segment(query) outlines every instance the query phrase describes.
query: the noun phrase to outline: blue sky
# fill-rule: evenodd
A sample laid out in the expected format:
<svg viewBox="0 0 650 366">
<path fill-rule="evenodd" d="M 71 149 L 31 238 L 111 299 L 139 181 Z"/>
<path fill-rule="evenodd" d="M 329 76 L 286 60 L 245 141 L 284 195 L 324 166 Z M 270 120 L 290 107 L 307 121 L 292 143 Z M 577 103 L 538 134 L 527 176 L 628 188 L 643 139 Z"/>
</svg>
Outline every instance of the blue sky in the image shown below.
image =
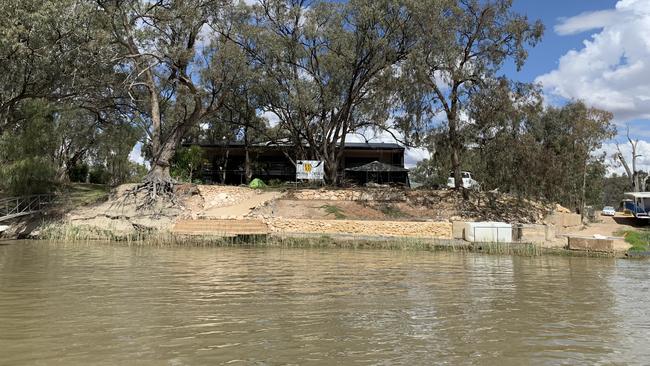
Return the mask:
<svg viewBox="0 0 650 366">
<path fill-rule="evenodd" d="M 626 141 L 626 132 L 629 127 L 632 138 L 640 140 L 639 149 L 643 155 L 639 160 L 640 169 L 650 170 L 650 0 L 548 0 L 544 1 L 526 0 L 514 0 L 513 8 L 531 19 L 539 19 L 545 24 L 546 30 L 541 43 L 529 50 L 529 58 L 521 71 L 517 72 L 512 64 L 505 65 L 503 72 L 512 79 L 528 82 L 536 81 L 543 84 L 546 99 L 549 104 L 561 104 L 570 99 L 582 99 L 589 105 L 612 111 L 620 135 L 606 143 L 602 148 L 610 155 L 616 151 L 616 142 L 619 142 L 623 152 L 631 155 L 629 146 Z M 622 168 L 612 162 L 612 171 L 622 172 Z"/>
<path fill-rule="evenodd" d="M 504 68 L 507 74 L 514 79 L 527 82 L 533 82 L 537 76 L 551 71 L 558 66 L 558 61 L 568 50 L 581 48 L 583 40 L 589 37 L 590 32 L 561 36 L 553 30 L 556 25 L 560 24 L 562 20 L 582 13 L 614 8 L 617 1 L 608 0 L 514 0 L 513 9 L 519 13 L 527 15 L 530 20 L 541 20 L 545 26 L 545 31 L 543 39 L 536 47 L 529 49 L 529 56 L 526 63 L 519 73 L 511 63 Z"/>
</svg>

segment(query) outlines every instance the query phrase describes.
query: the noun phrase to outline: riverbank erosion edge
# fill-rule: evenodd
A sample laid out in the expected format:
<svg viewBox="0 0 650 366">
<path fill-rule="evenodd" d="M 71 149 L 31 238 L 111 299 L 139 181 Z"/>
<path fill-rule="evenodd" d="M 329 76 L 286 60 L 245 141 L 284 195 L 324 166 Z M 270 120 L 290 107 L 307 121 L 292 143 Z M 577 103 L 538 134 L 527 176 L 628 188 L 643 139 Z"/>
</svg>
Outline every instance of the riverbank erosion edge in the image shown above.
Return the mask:
<svg viewBox="0 0 650 366">
<path fill-rule="evenodd" d="M 142 207 L 143 198 L 132 194 L 132 185 L 123 185 L 113 190 L 105 200 L 64 209 L 59 207 L 39 215 L 17 220 L 4 233 L 3 237 L 75 241 L 99 240 L 104 241 L 168 245 L 250 245 L 270 247 L 315 247 L 470 250 L 503 253 L 523 252 L 536 255 L 551 252 L 564 252 L 569 246 L 564 233 L 580 225 L 579 216 L 564 212 L 561 207 L 529 201 L 519 202 L 529 211 L 527 216 L 515 216 L 508 207 L 520 208 L 511 196 L 490 194 L 473 197 L 467 202 L 452 191 L 401 190 L 392 188 L 376 189 L 252 189 L 247 187 L 184 185 L 177 188 L 178 202 L 159 202 L 155 205 Z M 517 243 L 501 244 L 470 243 L 463 240 L 463 223 L 488 219 L 500 220 L 519 225 Z M 627 249 L 621 247 L 605 250 L 591 250 L 587 247 L 579 250 L 617 257 Z"/>
</svg>

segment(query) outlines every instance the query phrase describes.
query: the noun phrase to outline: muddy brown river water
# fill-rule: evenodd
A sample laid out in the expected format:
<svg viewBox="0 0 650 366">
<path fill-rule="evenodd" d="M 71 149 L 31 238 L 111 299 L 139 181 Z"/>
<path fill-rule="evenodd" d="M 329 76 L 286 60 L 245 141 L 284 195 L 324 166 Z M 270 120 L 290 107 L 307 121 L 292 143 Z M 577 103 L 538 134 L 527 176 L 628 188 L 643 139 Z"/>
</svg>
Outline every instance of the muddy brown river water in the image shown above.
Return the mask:
<svg viewBox="0 0 650 366">
<path fill-rule="evenodd" d="M 0 365 L 151 365 L 282 364 L 345 365 L 396 364 L 415 365 L 450 364 L 503 365 L 650 364 L 650 262 L 646 261 L 547 256 L 534 258 L 453 253 L 412 252 L 369 250 L 267 249 L 170 247 L 133 247 L 102 243 L 81 244 L 13 241 L 0 244 Z"/>
</svg>

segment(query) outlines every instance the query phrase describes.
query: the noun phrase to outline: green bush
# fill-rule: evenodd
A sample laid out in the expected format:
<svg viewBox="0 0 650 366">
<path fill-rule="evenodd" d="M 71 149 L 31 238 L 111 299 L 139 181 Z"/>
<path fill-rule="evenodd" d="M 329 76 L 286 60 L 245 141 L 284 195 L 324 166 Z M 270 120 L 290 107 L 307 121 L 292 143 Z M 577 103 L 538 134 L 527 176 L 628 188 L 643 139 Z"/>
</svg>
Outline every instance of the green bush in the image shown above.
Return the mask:
<svg viewBox="0 0 650 366">
<path fill-rule="evenodd" d="M 99 184 L 108 184 L 111 176 L 104 166 L 100 165 L 93 167 L 90 172 L 89 177 L 90 183 Z"/>
<path fill-rule="evenodd" d="M 175 178 L 182 180 L 191 182 L 195 180 L 195 174 L 200 171 L 201 167 L 205 160 L 203 156 L 204 152 L 199 146 L 194 145 L 189 147 L 184 147 L 177 150 L 172 161 L 170 174 Z"/>
<path fill-rule="evenodd" d="M 8 163 L 0 168 L 0 184 L 4 192 L 11 196 L 50 193 L 56 189 L 55 177 L 56 173 L 50 161 L 45 158 L 39 157 L 30 157 Z"/>
<path fill-rule="evenodd" d="M 69 178 L 71 182 L 85 182 L 87 176 L 89 172 L 89 166 L 86 164 L 77 164 L 70 169 L 68 173 L 68 178 Z"/>
</svg>

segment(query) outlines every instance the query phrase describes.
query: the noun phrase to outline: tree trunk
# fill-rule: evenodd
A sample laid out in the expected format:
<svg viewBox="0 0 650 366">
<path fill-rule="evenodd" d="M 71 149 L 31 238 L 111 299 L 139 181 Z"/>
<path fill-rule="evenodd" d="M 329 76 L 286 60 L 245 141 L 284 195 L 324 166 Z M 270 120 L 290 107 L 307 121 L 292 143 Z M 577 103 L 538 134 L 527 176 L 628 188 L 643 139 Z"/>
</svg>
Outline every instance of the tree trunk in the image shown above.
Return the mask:
<svg viewBox="0 0 650 366">
<path fill-rule="evenodd" d="M 153 151 L 155 159 L 154 160 L 150 172 L 145 176 L 144 183 L 153 183 L 158 184 L 163 183 L 173 185 L 174 181 L 170 174 L 170 162 L 174 155 L 179 145 L 183 135 L 185 134 L 185 128 L 179 127 L 164 143 L 155 145 L 152 146 L 158 146 L 158 151 L 154 150 Z"/>
<path fill-rule="evenodd" d="M 250 158 L 250 154 L 248 146 L 246 144 L 245 149 L 245 165 L 244 167 L 245 183 L 249 185 L 252 178 L 252 172 Z"/>
<path fill-rule="evenodd" d="M 457 122 L 455 116 L 448 116 L 449 131 L 449 135 L 450 143 L 452 151 L 451 157 L 451 161 L 454 179 L 455 188 L 458 189 L 462 188 L 462 183 L 461 165 L 460 156 L 462 148 L 462 144 L 459 137 L 457 129 Z"/>
<path fill-rule="evenodd" d="M 170 174 L 169 164 L 159 161 L 153 164 L 151 169 L 144 179 L 145 183 L 152 182 L 171 182 L 173 181 Z"/>
<path fill-rule="evenodd" d="M 65 165 L 61 165 L 63 166 L 59 166 L 57 170 L 56 177 L 57 182 L 63 183 L 67 183 L 70 182 L 69 176 L 68 174 L 69 168 Z"/>
<path fill-rule="evenodd" d="M 586 184 L 587 168 L 587 164 L 588 158 L 585 158 L 585 162 L 584 162 L 581 192 L 581 201 L 580 210 L 581 218 L 581 222 L 584 222 L 584 215 L 586 204 Z"/>
<path fill-rule="evenodd" d="M 221 179 L 223 184 L 225 184 L 226 183 L 227 171 L 229 155 L 229 149 L 227 149 L 225 154 L 225 158 L 222 171 L 222 175 Z"/>
<path fill-rule="evenodd" d="M 324 168 L 325 172 L 325 183 L 329 185 L 335 186 L 339 184 L 338 176 L 338 172 L 339 160 L 337 155 L 335 152 L 326 156 L 325 157 L 325 164 Z"/>
<path fill-rule="evenodd" d="M 248 133 L 248 127 L 245 127 L 244 132 L 244 144 L 245 152 L 244 173 L 244 177 L 246 185 L 250 184 L 250 182 L 252 178 L 252 172 L 250 158 L 249 144 Z"/>
</svg>

